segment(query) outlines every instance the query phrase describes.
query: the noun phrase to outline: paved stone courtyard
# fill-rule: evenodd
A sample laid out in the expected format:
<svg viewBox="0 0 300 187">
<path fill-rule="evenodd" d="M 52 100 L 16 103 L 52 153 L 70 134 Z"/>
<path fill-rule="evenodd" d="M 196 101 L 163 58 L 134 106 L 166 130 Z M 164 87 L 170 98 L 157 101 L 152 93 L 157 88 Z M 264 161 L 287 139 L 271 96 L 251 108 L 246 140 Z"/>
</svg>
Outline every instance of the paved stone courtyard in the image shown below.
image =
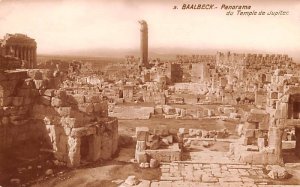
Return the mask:
<svg viewBox="0 0 300 187">
<path fill-rule="evenodd" d="M 174 162 L 172 163 L 165 163 L 161 165 L 161 169 L 162 173 L 160 185 L 158 186 L 180 186 L 187 185 L 191 186 L 208 185 L 236 186 L 255 186 L 255 184 L 265 184 L 267 181 L 267 176 L 263 172 L 263 165 L 232 164 L 226 164 L 195 162 Z M 155 186 L 155 182 L 154 184 L 151 186 Z"/>
<path fill-rule="evenodd" d="M 225 152 L 204 151 L 202 152 L 191 152 L 189 153 L 191 160 L 183 161 L 177 161 L 169 163 L 162 163 L 160 167 L 162 173 L 160 181 L 154 182 L 153 180 L 151 183 L 151 187 L 180 187 L 184 186 L 187 187 L 210 186 L 219 186 L 226 187 L 233 186 L 231 187 L 242 186 L 246 187 L 249 186 L 262 186 L 267 185 L 269 180 L 267 175 L 263 171 L 263 165 L 251 165 L 244 163 L 238 163 L 233 161 L 227 157 Z"/>
</svg>

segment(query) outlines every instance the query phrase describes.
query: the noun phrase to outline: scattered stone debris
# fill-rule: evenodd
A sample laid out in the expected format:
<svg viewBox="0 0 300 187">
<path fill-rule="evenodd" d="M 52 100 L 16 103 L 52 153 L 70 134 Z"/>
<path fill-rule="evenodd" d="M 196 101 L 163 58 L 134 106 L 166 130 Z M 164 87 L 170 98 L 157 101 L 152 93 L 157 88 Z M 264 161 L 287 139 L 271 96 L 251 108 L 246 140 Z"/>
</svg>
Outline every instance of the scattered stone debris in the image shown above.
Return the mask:
<svg viewBox="0 0 300 187">
<path fill-rule="evenodd" d="M 52 169 L 48 169 L 45 171 L 45 175 L 53 175 L 54 173 Z"/>
<path fill-rule="evenodd" d="M 290 175 L 284 167 L 277 165 L 268 165 L 267 164 L 266 169 L 268 172 L 268 176 L 272 179 L 285 179 L 289 178 Z"/>
<path fill-rule="evenodd" d="M 17 178 L 14 178 L 10 180 L 10 183 L 13 185 L 19 185 L 21 181 L 21 180 Z"/>
<path fill-rule="evenodd" d="M 205 141 L 202 142 L 203 147 L 207 148 L 215 144 L 213 143 L 215 142 L 209 141 L 211 142 Z"/>
<path fill-rule="evenodd" d="M 125 180 L 119 179 L 115 180 L 112 181 L 112 182 L 118 185 L 122 184 L 124 181 Z"/>
<path fill-rule="evenodd" d="M 150 168 L 157 168 L 159 166 L 159 162 L 155 159 L 150 159 L 150 163 L 148 164 L 150 164 Z"/>
<path fill-rule="evenodd" d="M 136 185 L 140 182 L 138 178 L 134 176 L 128 176 L 124 183 L 126 185 L 132 186 Z"/>
</svg>

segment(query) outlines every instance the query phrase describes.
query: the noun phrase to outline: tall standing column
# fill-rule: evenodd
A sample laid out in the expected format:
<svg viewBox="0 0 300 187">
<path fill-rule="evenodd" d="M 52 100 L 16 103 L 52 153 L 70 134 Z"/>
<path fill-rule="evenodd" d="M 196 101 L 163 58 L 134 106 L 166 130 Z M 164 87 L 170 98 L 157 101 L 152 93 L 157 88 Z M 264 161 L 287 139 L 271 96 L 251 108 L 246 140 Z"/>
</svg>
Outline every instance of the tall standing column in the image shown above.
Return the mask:
<svg viewBox="0 0 300 187">
<path fill-rule="evenodd" d="M 30 49 L 28 46 L 26 49 L 26 58 L 29 68 L 32 68 L 30 60 Z"/>
<path fill-rule="evenodd" d="M 34 47 L 33 54 L 33 68 L 36 68 L 37 64 L 36 57 L 36 52 L 37 54 L 36 49 L 36 47 Z"/>
<path fill-rule="evenodd" d="M 24 47 L 24 60 L 27 62 L 25 62 L 27 67 L 29 67 L 29 64 L 27 60 L 27 49 L 28 48 Z"/>
<path fill-rule="evenodd" d="M 30 48 L 28 48 L 28 61 L 31 68 L 32 68 L 32 49 Z"/>
<path fill-rule="evenodd" d="M 15 46 L 15 53 L 16 51 L 15 55 L 18 59 L 19 57 L 19 46 Z"/>
<path fill-rule="evenodd" d="M 9 55 L 10 47 L 8 46 L 6 46 L 5 51 L 5 55 Z"/>
<path fill-rule="evenodd" d="M 13 53 L 14 57 L 17 57 L 16 52 L 16 46 L 13 46 Z"/>
<path fill-rule="evenodd" d="M 20 59 L 23 60 L 24 60 L 24 48 L 22 46 L 20 49 Z"/>
<path fill-rule="evenodd" d="M 140 48 L 141 62 L 140 60 L 141 65 L 147 68 L 148 68 L 149 64 L 148 63 L 148 27 L 146 21 L 142 20 L 138 22 L 141 24 L 140 33 Z"/>
</svg>

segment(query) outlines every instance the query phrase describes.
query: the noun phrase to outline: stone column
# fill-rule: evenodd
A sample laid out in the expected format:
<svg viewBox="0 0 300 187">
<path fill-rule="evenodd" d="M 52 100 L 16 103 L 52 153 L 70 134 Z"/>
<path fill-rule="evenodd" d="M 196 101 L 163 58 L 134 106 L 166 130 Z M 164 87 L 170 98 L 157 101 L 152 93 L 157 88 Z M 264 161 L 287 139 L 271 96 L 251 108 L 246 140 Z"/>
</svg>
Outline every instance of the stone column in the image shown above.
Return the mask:
<svg viewBox="0 0 300 187">
<path fill-rule="evenodd" d="M 295 133 L 296 139 L 295 154 L 296 156 L 300 157 L 300 127 L 295 127 Z"/>
<path fill-rule="evenodd" d="M 149 128 L 147 127 L 136 127 L 136 135 L 137 141 L 135 153 L 135 159 L 136 159 L 138 163 L 143 163 L 147 162 L 147 156 L 145 151 L 146 149 L 146 142 L 148 139 L 149 132 Z"/>
<path fill-rule="evenodd" d="M 14 56 L 15 57 L 17 57 L 16 52 L 16 47 L 18 46 L 13 46 Z"/>
<path fill-rule="evenodd" d="M 137 141 L 136 146 L 136 152 L 142 152 L 146 150 L 146 141 Z"/>
<path fill-rule="evenodd" d="M 23 60 L 24 60 L 24 48 L 22 47 L 20 47 L 20 59 Z"/>
<path fill-rule="evenodd" d="M 5 55 L 9 55 L 10 47 L 8 46 L 6 46 L 5 51 Z"/>
<path fill-rule="evenodd" d="M 17 46 L 15 46 L 15 54 L 17 55 L 15 55 L 18 59 L 19 57 L 19 47 Z"/>
<path fill-rule="evenodd" d="M 29 46 L 28 51 L 28 58 L 27 56 L 29 66 L 32 67 L 31 54 L 31 49 Z"/>
<path fill-rule="evenodd" d="M 33 68 L 34 66 L 34 55 L 35 51 L 33 47 L 31 49 L 31 61 Z"/>
<path fill-rule="evenodd" d="M 29 63 L 29 48 L 27 46 L 25 49 L 26 56 L 25 54 L 26 58 L 25 58 Z"/>
<path fill-rule="evenodd" d="M 282 143 L 283 129 L 278 127 L 270 127 L 269 130 L 269 147 L 273 149 L 274 149 L 274 153 L 277 159 L 276 159 L 278 163 L 282 163 L 283 162 L 282 151 Z"/>
<path fill-rule="evenodd" d="M 28 46 L 26 49 L 26 58 L 28 65 L 29 68 L 33 68 L 32 67 L 30 59 L 30 49 Z"/>
<path fill-rule="evenodd" d="M 36 57 L 36 52 L 37 54 L 36 50 L 36 46 L 33 51 L 33 61 L 32 65 L 33 63 L 33 68 L 36 68 L 37 64 Z"/>
<path fill-rule="evenodd" d="M 27 65 L 25 66 L 30 67 L 27 59 L 27 49 L 28 48 L 24 47 L 24 60 L 25 60 Z"/>
</svg>

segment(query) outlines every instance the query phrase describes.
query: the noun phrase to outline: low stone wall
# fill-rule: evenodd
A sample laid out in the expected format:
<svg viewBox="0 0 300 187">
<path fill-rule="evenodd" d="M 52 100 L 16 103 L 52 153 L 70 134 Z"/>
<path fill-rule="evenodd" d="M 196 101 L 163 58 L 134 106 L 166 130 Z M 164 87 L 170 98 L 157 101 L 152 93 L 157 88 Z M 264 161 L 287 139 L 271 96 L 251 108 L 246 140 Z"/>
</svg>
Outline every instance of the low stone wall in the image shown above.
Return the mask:
<svg viewBox="0 0 300 187">
<path fill-rule="evenodd" d="M 115 107 L 113 110 L 113 112 L 110 112 L 109 116 L 118 118 L 119 119 L 149 119 L 154 112 L 154 107 L 135 107 L 129 106 L 131 107 Z"/>
<path fill-rule="evenodd" d="M 256 147 L 249 146 L 245 146 L 238 143 L 233 143 L 231 144 L 230 145 L 230 149 L 229 153 L 234 157 L 236 161 L 239 161 L 251 164 L 261 164 L 265 165 L 270 164 L 277 164 L 282 162 L 282 160 L 275 154 L 274 149 L 267 147 L 261 150 L 256 149 Z"/>
<path fill-rule="evenodd" d="M 145 150 L 145 151 L 149 158 L 151 158 L 155 159 L 160 162 L 165 162 L 180 161 L 181 159 L 181 149 L 179 149 L 178 144 L 174 144 L 172 147 L 172 148 L 167 149 L 149 150 Z M 177 145 L 177 149 L 176 147 L 175 145 Z"/>
</svg>

